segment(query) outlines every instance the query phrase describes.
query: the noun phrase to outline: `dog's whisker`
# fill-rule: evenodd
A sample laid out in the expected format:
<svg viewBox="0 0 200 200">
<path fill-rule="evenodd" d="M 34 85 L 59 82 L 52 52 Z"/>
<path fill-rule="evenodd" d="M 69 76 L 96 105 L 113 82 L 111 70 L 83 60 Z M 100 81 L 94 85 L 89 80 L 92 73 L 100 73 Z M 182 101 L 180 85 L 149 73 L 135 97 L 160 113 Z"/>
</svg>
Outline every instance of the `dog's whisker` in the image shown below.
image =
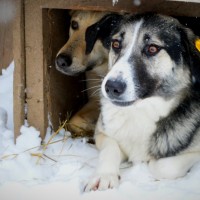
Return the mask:
<svg viewBox="0 0 200 200">
<path fill-rule="evenodd" d="M 101 80 L 99 78 L 93 79 L 88 78 L 87 80 Z"/>
<path fill-rule="evenodd" d="M 81 80 L 81 82 L 96 81 L 100 81 L 99 82 L 103 80 L 99 79 L 84 79 L 86 80 Z"/>
<path fill-rule="evenodd" d="M 90 96 L 92 97 L 93 96 L 99 96 L 99 94 L 101 90 L 101 88 L 99 88 L 93 92 Z"/>
<path fill-rule="evenodd" d="M 93 83 L 97 83 L 101 84 L 103 82 L 101 80 L 97 81 L 87 81 Z"/>
<path fill-rule="evenodd" d="M 94 86 L 81 91 L 82 92 L 83 92 L 94 89 L 95 88 L 99 88 L 101 86 L 98 85 L 96 86 Z"/>
<path fill-rule="evenodd" d="M 102 79 L 106 78 L 105 77 L 105 75 L 98 75 L 98 77 L 100 77 Z"/>
</svg>

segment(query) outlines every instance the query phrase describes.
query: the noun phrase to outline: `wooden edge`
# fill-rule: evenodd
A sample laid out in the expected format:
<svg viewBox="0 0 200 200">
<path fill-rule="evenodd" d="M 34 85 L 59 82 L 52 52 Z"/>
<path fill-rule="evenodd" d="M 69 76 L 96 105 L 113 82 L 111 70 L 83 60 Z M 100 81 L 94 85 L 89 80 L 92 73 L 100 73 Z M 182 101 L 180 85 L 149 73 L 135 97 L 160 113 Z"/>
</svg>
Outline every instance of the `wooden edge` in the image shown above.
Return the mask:
<svg viewBox="0 0 200 200">
<path fill-rule="evenodd" d="M 4 19 L 2 19 L 2 15 L 0 12 L 0 46 L 1 44 L 0 51 L 0 75 L 2 75 L 2 69 L 6 69 L 13 60 L 13 54 L 12 49 L 13 45 L 12 26 L 13 22 L 12 18 L 14 17 L 13 14 L 15 13 L 11 12 L 8 15 L 8 17 Z M 13 11 L 14 9 L 14 0 L 0 0 L 0 11 L 1 13 L 4 8 L 5 10 L 5 12 Z"/>
<path fill-rule="evenodd" d="M 118 0 L 113 6 L 113 4 L 112 0 L 103 0 L 99 1 L 93 0 L 72 0 L 74 1 L 61 0 L 57 1 L 53 0 L 43 0 L 40 5 L 41 8 L 64 9 L 85 10 L 107 11 L 120 12 L 118 11 L 125 12 L 139 13 L 144 12 L 157 12 L 169 15 L 180 16 L 196 17 L 200 17 L 200 1 L 194 1 L 196 2 L 190 1 L 181 1 L 153 0 Z M 139 4 L 138 6 L 136 2 L 141 2 L 140 6 Z"/>
<path fill-rule="evenodd" d="M 45 64 L 44 56 L 43 31 L 43 25 L 42 10 L 39 5 L 40 5 L 41 0 L 26 0 L 25 3 L 25 41 L 26 73 L 26 93 L 27 113 L 27 117 L 28 123 L 36 128 L 40 131 L 40 137 L 44 138 L 47 130 L 48 124 L 48 113 L 47 106 L 48 108 L 47 101 L 46 80 L 47 68 Z"/>
<path fill-rule="evenodd" d="M 166 0 L 129 0 L 123 1 L 125 0 L 120 0 L 113 2 L 113 0 L 103 0 L 99 1 L 95 0 L 76 0 L 70 1 L 62 0 L 58 1 L 50 0 L 44 0 L 40 6 L 43 8 L 68 9 L 83 10 L 87 10 L 106 11 L 117 11 L 115 12 L 121 11 L 132 12 L 136 12 L 140 10 L 151 10 L 155 5 L 159 5 L 161 3 L 165 1 Z"/>
<path fill-rule="evenodd" d="M 14 115 L 13 113 L 14 121 L 14 133 L 15 139 L 20 133 L 20 126 L 24 124 L 25 114 L 25 110 L 24 112 L 25 106 L 25 64 L 24 43 L 24 12 L 23 7 L 24 9 L 24 4 L 23 0 L 16 0 L 15 4 L 16 6 L 16 15 L 13 24 L 13 50 L 15 69 L 14 68 L 13 95 L 13 105 L 14 103 L 13 109 Z"/>
</svg>

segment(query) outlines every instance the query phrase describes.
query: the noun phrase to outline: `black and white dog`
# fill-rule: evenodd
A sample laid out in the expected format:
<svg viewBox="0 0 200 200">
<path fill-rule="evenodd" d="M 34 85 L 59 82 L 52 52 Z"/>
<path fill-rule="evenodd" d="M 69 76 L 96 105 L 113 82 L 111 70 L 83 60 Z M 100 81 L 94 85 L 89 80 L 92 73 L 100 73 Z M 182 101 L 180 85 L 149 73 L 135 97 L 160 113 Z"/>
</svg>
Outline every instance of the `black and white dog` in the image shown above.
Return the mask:
<svg viewBox="0 0 200 200">
<path fill-rule="evenodd" d="M 121 162 L 127 159 L 133 163 L 144 162 L 148 163 L 150 171 L 152 172 L 156 179 L 173 179 L 184 176 L 193 165 L 200 160 L 200 53 L 194 43 L 199 40 L 192 31 L 183 26 L 175 19 L 171 17 L 155 14 L 134 15 L 126 15 L 116 30 L 112 33 L 111 45 L 109 53 L 109 71 L 102 82 L 101 89 L 102 93 L 101 102 L 101 113 L 97 125 L 95 134 L 96 146 L 100 150 L 99 161 L 96 171 L 86 186 L 84 191 L 97 190 L 102 190 L 118 186 L 120 174 L 119 167 Z"/>
</svg>

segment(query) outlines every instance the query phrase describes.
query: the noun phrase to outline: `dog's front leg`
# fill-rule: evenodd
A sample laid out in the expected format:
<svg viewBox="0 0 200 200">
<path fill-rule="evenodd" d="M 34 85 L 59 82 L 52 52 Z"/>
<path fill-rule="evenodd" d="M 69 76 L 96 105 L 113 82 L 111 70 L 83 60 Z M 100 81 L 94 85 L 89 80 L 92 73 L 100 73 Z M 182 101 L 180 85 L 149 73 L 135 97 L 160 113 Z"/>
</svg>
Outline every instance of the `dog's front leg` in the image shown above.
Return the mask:
<svg viewBox="0 0 200 200">
<path fill-rule="evenodd" d="M 162 179 L 174 179 L 185 176 L 187 172 L 191 169 L 193 165 L 199 161 L 200 161 L 200 152 L 195 152 L 191 153 L 186 153 L 175 156 L 164 158 L 163 158 L 156 160 L 151 160 L 149 163 L 150 170 L 155 178 L 159 180 Z"/>
<path fill-rule="evenodd" d="M 86 192 L 93 190 L 104 190 L 109 188 L 113 188 L 118 186 L 120 177 L 119 172 L 119 168 L 120 164 L 124 157 L 124 156 L 119 147 L 119 146 L 116 141 L 111 138 L 108 137 L 101 133 L 96 136 L 96 142 L 97 146 L 100 150 L 98 165 L 98 166 L 94 174 L 86 186 L 85 189 Z"/>
<path fill-rule="evenodd" d="M 89 100 L 89 101 L 86 105 L 85 104 L 81 110 L 80 110 L 70 119 L 68 128 L 70 129 L 68 130 L 75 134 L 81 136 L 86 136 L 91 135 L 91 137 L 94 133 L 95 126 L 98 118 L 99 112 L 99 105 L 96 97 Z"/>
</svg>

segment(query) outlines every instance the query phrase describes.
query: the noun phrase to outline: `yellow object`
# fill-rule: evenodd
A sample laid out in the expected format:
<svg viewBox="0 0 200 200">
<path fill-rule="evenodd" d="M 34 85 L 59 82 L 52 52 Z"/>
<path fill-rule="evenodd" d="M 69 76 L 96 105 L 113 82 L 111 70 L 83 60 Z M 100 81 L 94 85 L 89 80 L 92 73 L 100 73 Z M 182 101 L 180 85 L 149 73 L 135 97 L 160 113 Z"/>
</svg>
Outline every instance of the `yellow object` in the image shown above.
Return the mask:
<svg viewBox="0 0 200 200">
<path fill-rule="evenodd" d="M 200 39 L 198 39 L 195 41 L 195 45 L 199 52 L 200 52 Z"/>
</svg>

